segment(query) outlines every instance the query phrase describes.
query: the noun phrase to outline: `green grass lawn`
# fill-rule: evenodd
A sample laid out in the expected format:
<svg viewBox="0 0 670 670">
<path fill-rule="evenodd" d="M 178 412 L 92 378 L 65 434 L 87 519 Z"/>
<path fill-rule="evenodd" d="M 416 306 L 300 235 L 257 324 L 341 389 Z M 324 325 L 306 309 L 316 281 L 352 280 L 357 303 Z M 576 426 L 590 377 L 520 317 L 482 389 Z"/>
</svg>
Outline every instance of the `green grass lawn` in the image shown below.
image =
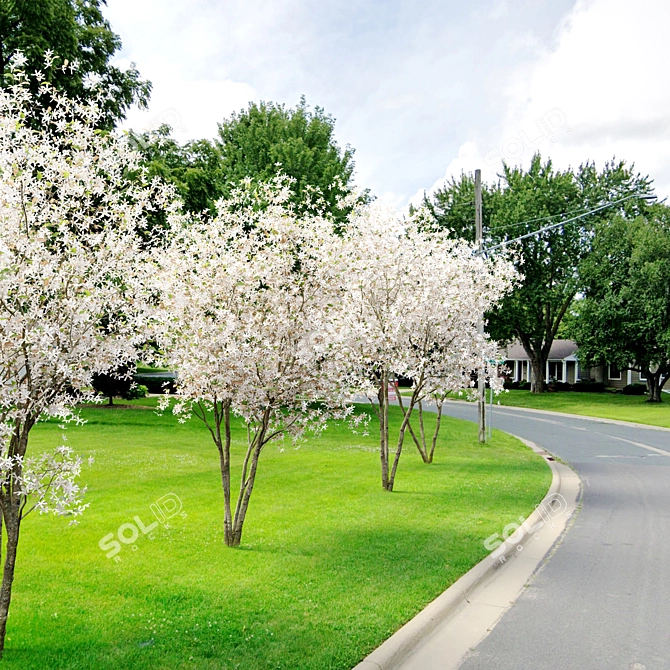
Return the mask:
<svg viewBox="0 0 670 670">
<path fill-rule="evenodd" d="M 67 428 L 68 443 L 85 456 L 94 455 L 95 464 L 83 468 L 82 481 L 89 484 L 89 506 L 78 525 L 69 528 L 65 519 L 30 515 L 23 524 L 3 667 L 25 670 L 86 669 L 349 669 L 485 555 L 484 539 L 533 509 L 549 488 L 550 472 L 542 460 L 514 439 L 495 430 L 491 443 L 479 446 L 474 425 L 445 417 L 434 465 L 423 464 L 411 443 L 402 457 L 394 494 L 381 491 L 374 423 L 369 437 L 357 435 L 340 425 L 331 425 L 324 435 L 295 449 L 289 444 L 271 444 L 263 454 L 240 549 L 228 549 L 222 543 L 222 500 L 217 453 L 205 428 L 196 420 L 180 425 L 172 415 L 159 416 L 150 410 L 89 408 L 82 410 L 86 425 Z M 168 494 L 179 496 L 183 512 L 130 545 L 122 545 L 118 563 L 99 548 L 99 539 L 138 518 L 146 526 L 155 520 L 149 506 Z M 33 453 L 60 443 L 62 432 L 54 422 L 36 426 L 30 447 Z M 243 433 L 239 426 L 235 433 L 237 462 Z M 400 412 L 392 408 L 392 418 L 397 426 Z M 426 416 L 429 431 L 433 416 Z"/>
<path fill-rule="evenodd" d="M 528 391 L 512 390 L 498 395 L 494 400 L 502 405 L 554 411 L 641 423 L 665 427 L 670 427 L 670 395 L 664 394 L 664 402 L 659 404 L 646 403 L 646 396 L 628 396 L 621 394 L 606 393 L 559 392 L 539 394 L 532 394 Z"/>
</svg>

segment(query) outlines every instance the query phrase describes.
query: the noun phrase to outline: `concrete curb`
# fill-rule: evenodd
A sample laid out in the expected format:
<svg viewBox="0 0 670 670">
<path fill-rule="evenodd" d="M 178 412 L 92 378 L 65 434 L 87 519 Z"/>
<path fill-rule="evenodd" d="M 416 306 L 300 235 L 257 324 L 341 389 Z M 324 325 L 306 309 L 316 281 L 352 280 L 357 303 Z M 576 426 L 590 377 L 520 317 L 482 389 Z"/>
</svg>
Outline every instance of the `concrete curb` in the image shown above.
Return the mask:
<svg viewBox="0 0 670 670">
<path fill-rule="evenodd" d="M 588 415 L 583 415 L 530 408 L 526 408 L 504 405 L 494 405 L 494 413 L 500 410 L 510 410 L 518 412 L 525 412 L 539 414 L 547 414 L 552 416 L 573 418 L 598 423 L 611 424 L 623 426 L 649 429 L 661 431 L 670 432 L 670 428 L 648 424 L 596 417 Z M 444 400 L 449 403 L 458 404 L 469 401 L 462 400 Z"/>
<path fill-rule="evenodd" d="M 425 660 L 414 664 L 404 665 L 430 638 L 439 633 L 440 639 L 440 668 L 455 668 L 465 654 L 486 635 L 519 594 L 527 580 L 534 573 L 561 536 L 577 506 L 581 487 L 578 476 L 567 466 L 557 462 L 547 451 L 523 439 L 518 438 L 535 452 L 543 456 L 552 471 L 552 482 L 544 499 L 527 519 L 508 538 L 505 542 L 458 580 L 356 666 L 353 670 L 396 670 L 407 667 L 438 667 L 425 665 Z M 565 523 L 556 526 L 552 519 L 546 524 L 550 531 L 544 536 L 541 549 L 523 563 L 521 573 L 510 566 L 519 562 L 507 559 L 521 555 L 521 550 L 540 534 L 533 532 L 537 526 L 544 523 L 548 511 L 562 494 L 569 479 L 572 485 L 568 495 Z M 493 621 L 486 621 L 483 626 L 473 626 L 468 622 L 467 631 L 458 630 L 457 645 L 444 628 L 455 624 L 458 629 L 458 618 L 468 619 L 474 612 L 466 612 L 469 605 L 476 607 L 476 601 L 491 610 L 488 615 Z M 477 598 L 479 591 L 485 590 L 492 585 L 502 598 Z M 511 577 L 501 590 L 499 582 L 505 581 L 506 575 Z M 527 529 L 522 538 L 517 537 L 519 531 Z M 445 653 L 443 649 L 445 641 L 449 648 Z M 518 590 L 511 582 L 520 583 Z M 510 587 L 517 592 L 510 594 Z"/>
</svg>

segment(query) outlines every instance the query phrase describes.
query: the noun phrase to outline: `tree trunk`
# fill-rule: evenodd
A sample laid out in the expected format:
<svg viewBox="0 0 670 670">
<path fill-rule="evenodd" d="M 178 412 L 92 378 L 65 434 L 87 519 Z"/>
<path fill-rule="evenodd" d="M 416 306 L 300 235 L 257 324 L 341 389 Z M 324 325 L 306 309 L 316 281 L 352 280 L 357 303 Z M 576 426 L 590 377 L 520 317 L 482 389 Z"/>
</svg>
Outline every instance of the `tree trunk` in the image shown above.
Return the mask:
<svg viewBox="0 0 670 670">
<path fill-rule="evenodd" d="M 244 523 L 254 485 L 260 454 L 264 445 L 270 421 L 270 410 L 265 410 L 261 423 L 253 438 L 249 443 L 243 466 L 239 496 L 237 502 L 230 535 L 226 544 L 231 547 L 236 547 L 240 545 Z"/>
<path fill-rule="evenodd" d="M 223 494 L 224 494 L 224 543 L 230 547 L 233 540 L 233 521 L 231 507 L 231 485 L 230 462 L 231 429 L 230 426 L 230 402 L 227 401 L 222 404 L 221 410 L 223 414 L 222 418 L 224 427 L 224 440 L 221 439 L 220 428 L 220 422 L 217 422 L 217 447 L 219 452 Z"/>
<path fill-rule="evenodd" d="M 428 458 L 425 431 L 424 423 L 423 418 L 423 414 L 422 401 L 420 400 L 418 405 L 419 423 L 420 432 L 421 440 L 423 451 L 426 455 L 424 462 L 429 462 Z"/>
<path fill-rule="evenodd" d="M 381 465 L 382 487 L 384 490 L 388 490 L 389 480 L 389 436 L 388 413 L 388 387 L 389 375 L 388 371 L 384 370 L 381 375 L 381 385 L 378 392 L 379 408 L 380 440 L 380 457 Z"/>
<path fill-rule="evenodd" d="M 7 539 L 3 571 L 2 584 L 0 588 L 0 659 L 3 653 L 6 633 L 6 627 L 10 604 L 19 536 L 20 522 L 20 512 L 19 501 L 8 500 L 6 496 L 3 496 L 3 511 L 6 516 L 4 520 L 7 533 Z"/>
<path fill-rule="evenodd" d="M 113 396 L 111 395 L 110 394 L 108 404 L 109 406 L 113 406 Z"/>
<path fill-rule="evenodd" d="M 541 356 L 535 355 L 531 357 L 531 366 L 532 370 L 531 381 L 531 393 L 543 393 L 545 389 L 544 379 L 546 368 L 546 361 Z"/>
<path fill-rule="evenodd" d="M 661 392 L 662 392 L 661 379 L 661 374 L 660 370 L 654 373 L 653 374 L 648 369 L 645 374 L 647 378 L 648 395 L 647 402 L 652 403 L 661 403 L 662 399 Z"/>
<path fill-rule="evenodd" d="M 437 401 L 437 414 L 436 425 L 434 433 L 432 439 L 432 444 L 428 459 L 428 463 L 432 463 L 437 440 L 440 428 L 443 405 L 443 400 Z"/>
<path fill-rule="evenodd" d="M 411 420 L 407 425 L 407 428 L 411 436 L 424 463 L 428 463 L 428 456 L 426 448 L 425 435 L 423 429 L 422 415 L 421 414 L 422 409 L 421 400 L 419 403 L 419 409 L 421 425 L 421 432 L 422 440 L 420 441 L 416 435 L 411 424 Z M 398 393 L 399 403 L 404 416 L 406 413 L 402 399 L 402 396 Z"/>
<path fill-rule="evenodd" d="M 404 442 L 405 433 L 409 423 L 415 400 L 413 396 L 407 411 L 404 416 L 399 433 L 394 460 L 390 476 L 387 485 L 386 490 L 392 492 L 393 490 L 395 477 Z"/>
</svg>

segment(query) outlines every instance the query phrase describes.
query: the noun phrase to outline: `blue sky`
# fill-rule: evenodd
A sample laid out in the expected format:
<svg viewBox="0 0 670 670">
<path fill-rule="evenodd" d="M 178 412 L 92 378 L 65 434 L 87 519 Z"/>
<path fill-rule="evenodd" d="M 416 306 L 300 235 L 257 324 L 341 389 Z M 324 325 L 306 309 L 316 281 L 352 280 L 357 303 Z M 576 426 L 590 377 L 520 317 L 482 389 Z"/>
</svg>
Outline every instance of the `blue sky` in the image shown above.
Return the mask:
<svg viewBox="0 0 670 670">
<path fill-rule="evenodd" d="M 107 16 L 125 44 L 120 61 L 135 61 L 142 74 L 155 83 L 150 110 L 130 112 L 128 126 L 151 129 L 164 120 L 174 126 L 178 139 L 214 137 L 217 123 L 252 100 L 270 100 L 294 106 L 302 95 L 335 117 L 338 142 L 355 147 L 358 184 L 400 209 L 450 176 L 481 166 L 485 179 L 494 180 L 502 159 L 526 164 L 535 149 L 551 157 L 561 167 L 593 159 L 600 165 L 614 155 L 636 163 L 637 168 L 655 178 L 660 195 L 670 195 L 670 89 L 668 82 L 670 3 L 662 0 L 486 0 L 476 3 L 428 0 L 353 1 L 279 0 L 108 0 Z"/>
</svg>

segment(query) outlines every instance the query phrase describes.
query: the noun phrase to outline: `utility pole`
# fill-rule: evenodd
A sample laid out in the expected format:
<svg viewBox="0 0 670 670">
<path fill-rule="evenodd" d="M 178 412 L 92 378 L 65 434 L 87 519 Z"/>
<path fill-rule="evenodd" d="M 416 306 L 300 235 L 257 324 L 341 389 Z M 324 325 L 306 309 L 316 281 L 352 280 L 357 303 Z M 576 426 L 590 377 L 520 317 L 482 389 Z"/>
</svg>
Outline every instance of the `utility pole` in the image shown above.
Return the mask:
<svg viewBox="0 0 670 670">
<path fill-rule="evenodd" d="M 482 199 L 481 182 L 481 169 L 475 169 L 475 217 L 476 239 L 479 255 L 483 250 Z M 486 411 L 484 367 L 478 371 L 478 423 L 479 429 L 478 434 L 480 443 L 486 443 Z M 482 313 L 479 318 L 478 331 L 480 335 L 484 335 L 484 319 Z"/>
</svg>

